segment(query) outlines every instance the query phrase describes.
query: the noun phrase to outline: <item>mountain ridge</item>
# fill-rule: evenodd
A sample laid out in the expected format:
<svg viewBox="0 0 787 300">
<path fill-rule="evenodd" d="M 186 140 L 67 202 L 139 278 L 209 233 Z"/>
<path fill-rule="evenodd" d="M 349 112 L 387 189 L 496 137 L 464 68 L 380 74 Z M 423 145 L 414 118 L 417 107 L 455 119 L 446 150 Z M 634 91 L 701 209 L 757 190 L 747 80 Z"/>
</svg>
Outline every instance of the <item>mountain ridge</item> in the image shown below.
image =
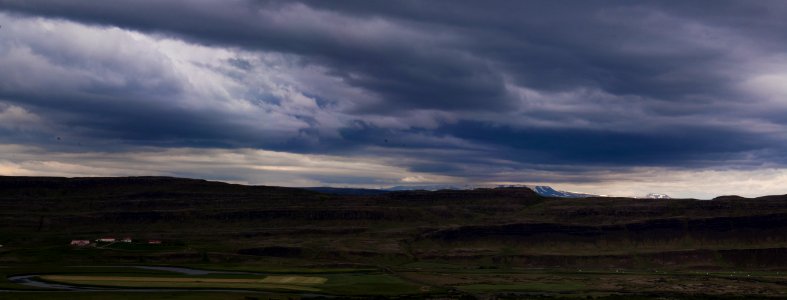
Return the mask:
<svg viewBox="0 0 787 300">
<path fill-rule="evenodd" d="M 143 260 L 165 263 L 177 258 L 187 262 L 198 262 L 208 255 L 208 260 L 241 262 L 262 259 L 273 252 L 293 258 L 346 263 L 362 263 L 377 259 L 471 261 L 481 263 L 499 260 L 502 253 L 516 251 L 520 256 L 509 261 L 516 266 L 547 267 L 555 264 L 550 255 L 558 250 L 571 257 L 560 263 L 567 266 L 630 266 L 638 255 L 666 255 L 689 248 L 698 249 L 711 245 L 716 249 L 736 252 L 735 261 L 718 262 L 713 251 L 697 253 L 709 264 L 757 263 L 758 248 L 782 249 L 787 241 L 787 194 L 754 198 L 722 197 L 717 200 L 673 199 L 669 201 L 615 197 L 569 198 L 544 197 L 527 187 L 480 188 L 469 190 L 397 191 L 380 194 L 344 196 L 296 188 L 242 185 L 202 180 L 167 177 L 73 178 L 0 176 L 0 230 L 0 244 L 4 244 L 0 262 L 41 263 L 34 249 L 63 249 L 57 258 L 66 263 L 82 264 L 96 260 L 133 263 Z M 145 257 L 121 251 L 100 251 L 90 258 L 65 246 L 72 239 L 93 239 L 104 235 L 175 241 L 211 253 L 182 256 L 167 251 L 147 253 Z M 600 253 L 623 253 L 613 259 L 598 257 Z M 293 249 L 283 254 L 271 249 L 286 249 Z"/>
</svg>

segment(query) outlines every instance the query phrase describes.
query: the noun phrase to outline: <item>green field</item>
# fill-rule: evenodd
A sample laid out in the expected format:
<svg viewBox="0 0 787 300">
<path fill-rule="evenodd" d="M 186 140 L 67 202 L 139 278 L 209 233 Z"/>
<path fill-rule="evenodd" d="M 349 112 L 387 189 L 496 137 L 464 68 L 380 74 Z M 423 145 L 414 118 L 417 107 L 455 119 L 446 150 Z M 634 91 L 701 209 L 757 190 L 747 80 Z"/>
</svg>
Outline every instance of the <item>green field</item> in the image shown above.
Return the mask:
<svg viewBox="0 0 787 300">
<path fill-rule="evenodd" d="M 170 272 L 145 270 L 127 267 L 22 267 L 18 266 L 11 268 L 0 268 L 0 273 L 4 278 L 0 283 L 0 289 L 23 291 L 37 291 L 46 289 L 16 284 L 4 279 L 14 274 L 39 274 L 36 279 L 47 282 L 66 284 L 88 288 L 93 287 L 177 289 L 213 290 L 217 289 L 240 290 L 255 290 L 263 292 L 282 292 L 294 297 L 302 293 L 330 295 L 350 295 L 363 296 L 386 295 L 419 294 L 423 290 L 421 286 L 395 276 L 376 270 L 360 269 L 356 270 L 344 269 L 323 269 L 313 270 L 301 269 L 295 270 L 308 275 L 292 274 L 285 274 L 278 270 L 270 275 L 225 274 L 185 275 Z"/>
<path fill-rule="evenodd" d="M 271 299 L 283 300 L 292 299 L 292 296 L 286 294 L 276 295 L 252 293 L 233 293 L 211 292 L 192 293 L 178 292 L 144 293 L 122 292 L 39 292 L 35 293 L 8 293 L 0 294 L 3 300 L 38 300 L 42 299 L 63 300 L 143 300 L 158 299 L 181 300 L 230 300 Z"/>
<path fill-rule="evenodd" d="M 79 285 L 124 287 L 147 288 L 187 288 L 210 289 L 239 289 L 282 290 L 305 291 L 317 292 L 321 289 L 313 287 L 323 283 L 327 279 L 320 277 L 286 276 L 269 276 L 262 278 L 203 278 L 169 277 L 129 276 L 90 276 L 68 275 L 45 275 L 39 277 L 46 281 Z"/>
<path fill-rule="evenodd" d="M 359 269 L 352 272 L 341 268 L 335 272 L 325 269 L 289 274 L 276 273 L 268 275 L 233 274 L 182 275 L 169 272 L 143 270 L 123 267 L 78 267 L 0 268 L 3 274 L 49 272 L 38 277 L 44 281 L 86 287 L 164 289 L 155 293 L 178 299 L 193 299 L 183 293 L 167 293 L 165 289 L 193 289 L 188 293 L 203 295 L 208 298 L 215 297 L 221 293 L 198 291 L 218 289 L 260 291 L 255 297 L 294 298 L 320 296 L 388 297 L 408 295 L 419 298 L 462 297 L 494 294 L 521 293 L 557 297 L 612 297 L 616 295 L 677 295 L 692 296 L 703 295 L 712 299 L 721 299 L 735 295 L 746 295 L 750 297 L 787 297 L 787 276 L 781 272 L 722 272 L 631 270 L 601 270 L 525 269 L 518 268 L 496 269 L 434 263 L 415 263 L 405 265 L 388 267 L 386 272 Z M 71 295 L 77 299 L 92 299 L 89 293 L 65 291 L 54 296 Z M 0 282 L 2 289 L 32 289 L 6 281 Z M 22 300 L 29 295 L 16 293 L 4 293 Z M 134 299 L 133 296 L 125 296 L 117 299 Z M 236 291 L 225 295 L 237 296 Z M 40 292 L 28 291 L 32 296 Z M 197 295 L 193 295 L 194 299 L 202 299 Z"/>
</svg>

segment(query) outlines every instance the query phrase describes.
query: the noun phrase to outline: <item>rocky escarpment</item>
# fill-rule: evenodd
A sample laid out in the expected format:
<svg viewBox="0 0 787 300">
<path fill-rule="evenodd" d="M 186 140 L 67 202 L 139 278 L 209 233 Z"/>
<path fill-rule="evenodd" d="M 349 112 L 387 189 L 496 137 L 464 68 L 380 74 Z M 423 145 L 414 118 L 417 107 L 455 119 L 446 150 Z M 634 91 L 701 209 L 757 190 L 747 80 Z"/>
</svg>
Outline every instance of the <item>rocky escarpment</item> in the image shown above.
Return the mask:
<svg viewBox="0 0 787 300">
<path fill-rule="evenodd" d="M 484 239 L 541 240 L 548 239 L 564 239 L 572 241 L 611 239 L 647 240 L 662 239 L 673 239 L 683 237 L 688 237 L 696 239 L 739 239 L 745 241 L 754 241 L 760 239 L 770 239 L 778 241 L 787 241 L 787 213 L 750 216 L 705 218 L 694 219 L 690 218 L 676 218 L 649 220 L 640 222 L 593 226 L 589 225 L 572 225 L 549 223 L 521 223 L 497 225 L 473 225 L 439 230 L 421 235 L 420 238 L 451 242 Z"/>
</svg>

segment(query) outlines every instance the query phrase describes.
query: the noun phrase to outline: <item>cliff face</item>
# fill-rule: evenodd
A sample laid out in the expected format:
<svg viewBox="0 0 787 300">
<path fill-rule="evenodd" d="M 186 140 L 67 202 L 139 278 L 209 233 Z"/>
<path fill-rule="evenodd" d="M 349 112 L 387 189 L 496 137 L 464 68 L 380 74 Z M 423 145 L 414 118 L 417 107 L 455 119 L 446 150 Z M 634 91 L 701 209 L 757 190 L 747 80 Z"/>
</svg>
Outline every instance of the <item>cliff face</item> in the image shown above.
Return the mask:
<svg viewBox="0 0 787 300">
<path fill-rule="evenodd" d="M 94 238 L 100 235 L 128 235 L 140 238 L 158 238 L 176 240 L 196 248 L 219 248 L 222 259 L 239 260 L 269 256 L 329 259 L 357 262 L 383 258 L 389 259 L 470 261 L 532 266 L 575 265 L 627 265 L 644 263 L 665 266 L 691 262 L 716 266 L 748 265 L 764 267 L 787 267 L 787 260 L 777 258 L 787 247 L 787 196 L 773 196 L 757 198 L 724 197 L 709 201 L 682 199 L 580 198 L 543 198 L 527 188 L 394 192 L 377 195 L 341 196 L 291 188 L 236 185 L 198 180 L 161 177 L 92 178 L 0 177 L 0 244 L 9 245 L 0 256 L 0 260 L 24 260 L 24 249 L 58 246 L 73 238 Z M 201 257 L 201 255 L 162 253 L 156 257 Z M 108 252 L 103 254 L 119 258 L 129 255 Z M 72 259 L 67 250 L 62 259 Z"/>
<path fill-rule="evenodd" d="M 770 237 L 779 238 L 784 241 L 787 235 L 787 213 L 751 216 L 698 218 L 678 218 L 649 220 L 640 222 L 593 226 L 589 225 L 570 225 L 551 223 L 522 223 L 499 225 L 475 225 L 439 230 L 422 235 L 421 238 L 432 239 L 443 241 L 462 241 L 480 239 L 506 239 L 528 241 L 542 240 L 549 235 L 560 237 L 567 240 L 576 240 L 589 239 L 593 240 L 610 239 L 628 239 L 635 240 L 664 239 L 668 240 L 685 237 L 697 239 L 714 239 L 737 238 L 744 240 L 753 240 Z"/>
</svg>

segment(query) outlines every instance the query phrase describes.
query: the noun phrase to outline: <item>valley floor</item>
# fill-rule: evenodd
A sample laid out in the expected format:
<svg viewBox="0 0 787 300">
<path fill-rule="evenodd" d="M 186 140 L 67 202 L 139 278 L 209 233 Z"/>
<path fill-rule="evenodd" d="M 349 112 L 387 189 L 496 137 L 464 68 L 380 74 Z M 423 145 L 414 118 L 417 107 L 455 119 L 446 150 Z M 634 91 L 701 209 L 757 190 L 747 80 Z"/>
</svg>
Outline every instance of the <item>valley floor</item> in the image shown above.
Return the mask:
<svg viewBox="0 0 787 300">
<path fill-rule="evenodd" d="M 200 265 L 217 273 L 190 275 L 177 272 L 117 266 L 94 267 L 9 266 L 0 268 L 0 274 L 6 279 L 0 283 L 2 299 L 103 299 L 138 299 L 155 296 L 160 299 L 282 299 L 347 297 L 358 298 L 449 298 L 454 299 L 491 298 L 566 298 L 587 297 L 603 299 L 627 298 L 656 299 L 734 299 L 739 297 L 756 298 L 787 298 L 787 274 L 780 271 L 621 270 L 583 270 L 511 268 L 499 269 L 480 266 L 456 265 L 441 263 L 416 262 L 401 265 L 376 268 L 306 268 L 280 269 L 252 266 Z M 61 289 L 67 288 L 73 290 L 56 290 L 39 286 L 31 286 L 13 282 L 16 274 L 28 274 L 33 280 L 43 283 L 55 284 Z M 220 272 L 221 266 L 228 269 Z"/>
</svg>

